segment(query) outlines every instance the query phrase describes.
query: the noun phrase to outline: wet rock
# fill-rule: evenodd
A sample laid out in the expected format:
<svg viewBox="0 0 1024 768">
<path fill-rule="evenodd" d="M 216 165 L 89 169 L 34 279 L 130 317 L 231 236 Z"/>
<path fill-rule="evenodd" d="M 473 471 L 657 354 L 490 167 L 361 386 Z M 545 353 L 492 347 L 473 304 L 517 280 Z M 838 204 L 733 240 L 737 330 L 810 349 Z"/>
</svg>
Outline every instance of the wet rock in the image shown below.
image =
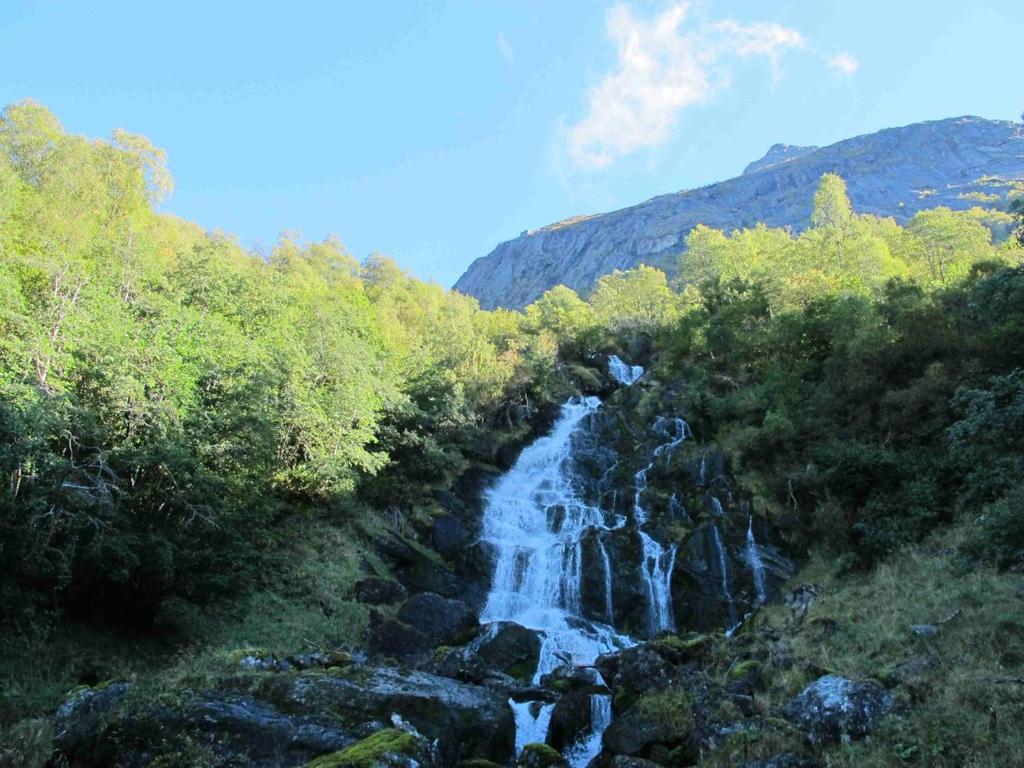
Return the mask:
<svg viewBox="0 0 1024 768">
<path fill-rule="evenodd" d="M 574 744 L 586 733 L 591 729 L 592 712 L 591 701 L 591 694 L 581 691 L 573 691 L 559 698 L 552 712 L 547 735 L 547 743 L 555 749 L 562 751 Z"/>
<path fill-rule="evenodd" d="M 511 622 L 501 622 L 487 626 L 476 647 L 476 652 L 484 665 L 524 682 L 531 680 L 538 665 L 541 646 L 541 639 L 539 633 Z"/>
<path fill-rule="evenodd" d="M 358 601 L 372 605 L 382 605 L 395 603 L 408 598 L 408 592 L 404 586 L 397 581 L 376 577 L 368 577 L 355 583 L 355 596 Z"/>
<path fill-rule="evenodd" d="M 453 645 L 463 643 L 472 637 L 478 627 L 476 615 L 467 604 L 459 600 L 449 599 L 433 593 L 427 592 L 412 597 L 398 610 L 397 619 L 420 633 L 434 645 Z"/>
<path fill-rule="evenodd" d="M 879 684 L 871 681 L 857 682 L 835 675 L 828 675 L 818 679 L 787 704 L 783 711 L 785 716 L 802 730 L 809 741 L 813 743 L 862 738 L 872 733 L 882 719 L 890 712 L 893 706 L 893 697 Z"/>
<path fill-rule="evenodd" d="M 608 693 L 608 687 L 595 667 L 588 667 L 563 665 L 540 677 L 541 684 L 544 688 L 561 693 L 566 693 L 576 691 L 583 691 L 589 694 L 596 693 Z"/>
</svg>

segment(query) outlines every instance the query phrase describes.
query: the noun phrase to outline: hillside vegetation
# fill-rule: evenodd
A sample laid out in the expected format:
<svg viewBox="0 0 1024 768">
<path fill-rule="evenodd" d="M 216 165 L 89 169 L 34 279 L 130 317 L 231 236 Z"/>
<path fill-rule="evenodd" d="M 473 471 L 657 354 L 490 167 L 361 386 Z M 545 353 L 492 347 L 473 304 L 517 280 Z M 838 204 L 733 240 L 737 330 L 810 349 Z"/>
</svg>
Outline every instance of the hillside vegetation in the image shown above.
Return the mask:
<svg viewBox="0 0 1024 768">
<path fill-rule="evenodd" d="M 173 184 L 161 152 L 142 137 L 117 131 L 108 141 L 69 135 L 43 106 L 25 101 L 7 108 L 0 122 L 0 721 L 13 765 L 46 746 L 48 716 L 73 686 L 136 675 L 157 688 L 202 675 L 227 653 L 247 648 L 359 647 L 371 615 L 352 588 L 366 574 L 391 577 L 371 542 L 392 531 L 437 560 L 426 534 L 442 493 L 470 470 L 507 467 L 521 443 L 548 424 L 554 403 L 606 387 L 603 355 L 614 351 L 649 368 L 651 381 L 636 407 L 640 413 L 685 413 L 696 437 L 731 454 L 738 484 L 778 528 L 786 546 L 825 591 L 813 614 L 839 620 L 840 631 L 820 640 L 794 629 L 793 644 L 808 666 L 760 695 L 766 708 L 797 690 L 814 668 L 878 677 L 885 659 L 915 650 L 907 627 L 961 612 L 929 652 L 937 655 L 906 718 L 869 745 L 839 746 L 826 757 L 836 765 L 1006 765 L 1021 744 L 1012 724 L 1024 710 L 1024 632 L 1016 574 L 1024 572 L 1024 274 L 1019 191 L 990 209 L 921 211 L 905 225 L 853 211 L 841 177 L 826 174 L 814 196 L 814 226 L 800 234 L 762 226 L 729 233 L 697 227 L 675 277 L 647 266 L 604 276 L 586 298 L 559 285 L 521 312 L 480 310 L 476 300 L 412 278 L 383 255 L 356 262 L 336 238 L 313 244 L 287 234 L 266 254 L 249 253 L 232 239 L 159 211 Z M 768 740 L 734 747 L 747 758 L 780 746 Z M 772 607 L 762 619 L 783 626 L 785 610 Z"/>
</svg>

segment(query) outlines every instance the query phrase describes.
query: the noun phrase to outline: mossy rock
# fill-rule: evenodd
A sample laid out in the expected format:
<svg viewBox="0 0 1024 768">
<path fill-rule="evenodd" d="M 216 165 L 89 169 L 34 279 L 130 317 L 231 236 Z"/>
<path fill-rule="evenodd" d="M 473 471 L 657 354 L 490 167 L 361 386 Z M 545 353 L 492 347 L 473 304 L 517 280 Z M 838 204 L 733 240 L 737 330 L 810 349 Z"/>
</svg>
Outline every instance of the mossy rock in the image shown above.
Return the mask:
<svg viewBox="0 0 1024 768">
<path fill-rule="evenodd" d="M 421 747 L 419 740 L 411 733 L 397 729 L 390 728 L 378 731 L 370 736 L 340 751 L 321 756 L 306 764 L 305 768 L 377 768 L 388 765 L 387 758 L 416 757 Z"/>
<path fill-rule="evenodd" d="M 751 676 L 759 676 L 761 671 L 761 664 L 755 660 L 746 660 L 735 664 L 728 670 L 728 677 L 729 681 L 736 681 Z"/>
<path fill-rule="evenodd" d="M 460 762 L 457 768 L 502 768 L 499 764 L 493 762 L 485 759 L 471 759 L 469 760 Z"/>
<path fill-rule="evenodd" d="M 568 763 L 558 751 L 543 743 L 531 743 L 525 745 L 516 763 L 517 768 L 568 768 Z"/>
<path fill-rule="evenodd" d="M 680 663 L 701 657 L 707 652 L 714 640 L 710 634 L 693 633 L 685 636 L 670 634 L 662 635 L 648 642 L 650 648 L 666 659 L 674 663 Z"/>
</svg>

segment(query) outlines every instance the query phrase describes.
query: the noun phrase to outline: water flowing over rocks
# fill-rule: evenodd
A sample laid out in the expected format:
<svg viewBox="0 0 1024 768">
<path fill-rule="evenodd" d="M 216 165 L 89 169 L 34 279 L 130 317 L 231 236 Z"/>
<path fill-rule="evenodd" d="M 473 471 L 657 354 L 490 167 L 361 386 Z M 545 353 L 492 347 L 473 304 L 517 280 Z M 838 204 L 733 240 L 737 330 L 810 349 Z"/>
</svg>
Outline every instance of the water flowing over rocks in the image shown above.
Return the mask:
<svg viewBox="0 0 1024 768">
<path fill-rule="evenodd" d="M 728 455 L 699 441 L 682 414 L 650 412 L 650 393 L 660 385 L 641 369 L 619 359 L 625 374 L 613 391 L 567 400 L 547 432 L 526 445 L 504 473 L 475 472 L 456 493 L 437 493 L 442 512 L 415 531 L 385 530 L 374 541 L 386 574 L 377 566 L 354 586 L 354 597 L 374 606 L 365 641 L 370 654 L 317 652 L 283 657 L 252 651 L 241 657 L 235 669 L 203 690 L 180 690 L 172 702 L 135 699 L 128 684 L 76 694 L 61 711 L 58 743 L 70 766 L 145 765 L 155 757 L 198 747 L 232 765 L 298 766 L 322 756 L 326 766 L 345 750 L 380 753 L 369 766 L 563 766 L 593 768 L 691 764 L 745 732 L 778 728 L 755 703 L 778 669 L 792 663 L 778 630 L 757 624 L 762 607 L 782 597 L 780 586 L 795 570 L 768 518 L 758 512 L 733 482 Z M 810 745 L 867 735 L 892 706 L 892 698 L 880 685 L 827 677 L 810 686 L 782 711 Z M 795 750 L 748 763 L 767 766 L 811 765 Z"/>
</svg>

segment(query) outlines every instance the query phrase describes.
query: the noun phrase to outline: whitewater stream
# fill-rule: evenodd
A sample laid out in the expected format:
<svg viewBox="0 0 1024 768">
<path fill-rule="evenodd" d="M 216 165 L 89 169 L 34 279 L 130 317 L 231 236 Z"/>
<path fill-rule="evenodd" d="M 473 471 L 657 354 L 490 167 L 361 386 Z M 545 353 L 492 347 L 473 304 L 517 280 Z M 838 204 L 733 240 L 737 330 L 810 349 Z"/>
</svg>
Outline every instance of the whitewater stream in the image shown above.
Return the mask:
<svg viewBox="0 0 1024 768">
<path fill-rule="evenodd" d="M 617 522 L 612 515 L 584 501 L 574 486 L 573 437 L 601 405 L 596 397 L 574 398 L 565 404 L 550 433 L 525 448 L 511 470 L 489 491 L 483 519 L 483 539 L 495 547 L 497 560 L 492 586 L 480 618 L 481 622 L 511 621 L 542 633 L 540 658 L 533 680 L 538 684 L 542 676 L 563 665 L 588 666 L 601 654 L 633 645 L 633 640 L 616 632 L 611 626 L 582 618 L 582 538 L 591 529 L 608 530 Z M 602 733 L 611 721 L 611 701 L 609 695 L 595 694 L 591 700 L 591 730 L 565 754 L 573 768 L 585 766 L 600 752 Z M 553 704 L 510 702 L 516 717 L 518 750 L 531 741 L 544 742 Z M 611 565 L 605 553 L 602 559 L 605 567 L 606 607 L 611 615 Z"/>
<path fill-rule="evenodd" d="M 482 538 L 494 548 L 496 562 L 492 585 L 480 617 L 481 623 L 512 622 L 537 631 L 541 638 L 539 661 L 533 677 L 534 683 L 560 666 L 591 666 L 599 655 L 635 645 L 631 637 L 615 631 L 612 595 L 613 564 L 606 548 L 603 533 L 627 525 L 625 516 L 615 513 L 615 490 L 608 509 L 587 502 L 583 492 L 587 480 L 575 465 L 574 449 L 592 439 L 592 420 L 603 403 L 596 397 L 574 397 L 564 404 L 550 432 L 525 448 L 511 469 L 486 494 Z M 648 511 L 644 501 L 648 473 L 658 462 L 671 463 L 673 452 L 692 436 L 688 424 L 681 418 L 658 417 L 651 430 L 663 440 L 650 454 L 649 463 L 634 476 L 632 518 L 643 556 L 639 571 L 647 604 L 648 633 L 674 629 L 671 584 L 678 544 L 663 545 L 647 532 Z M 606 694 L 593 694 L 590 701 L 590 728 L 564 753 L 572 768 L 583 768 L 601 752 L 602 734 L 612 720 L 611 697 Z M 596 529 L 596 553 L 604 572 L 603 623 L 583 618 L 583 539 Z M 515 716 L 517 753 L 527 744 L 545 741 L 555 705 L 545 701 L 509 701 Z M 716 523 L 710 528 L 722 596 L 728 606 L 730 627 L 737 625 L 736 607 L 731 594 L 726 551 Z M 744 557 L 753 571 L 759 604 L 767 598 L 761 548 L 755 540 L 751 518 Z M 632 386 L 645 371 L 611 356 L 608 371 L 623 386 Z M 687 515 L 674 494 L 669 507 L 682 517 Z M 717 498 L 711 498 L 715 518 L 723 519 L 724 512 Z M 605 470 L 602 486 L 617 464 Z"/>
</svg>

